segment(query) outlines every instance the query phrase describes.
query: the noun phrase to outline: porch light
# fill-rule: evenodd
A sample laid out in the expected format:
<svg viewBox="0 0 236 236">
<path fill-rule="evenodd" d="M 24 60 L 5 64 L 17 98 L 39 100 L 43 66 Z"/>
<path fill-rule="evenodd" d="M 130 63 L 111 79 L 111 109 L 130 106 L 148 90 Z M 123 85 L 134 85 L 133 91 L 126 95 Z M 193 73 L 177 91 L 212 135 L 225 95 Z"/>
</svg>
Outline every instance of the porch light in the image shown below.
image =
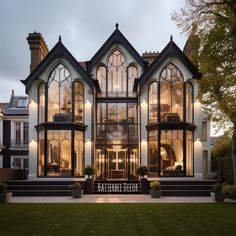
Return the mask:
<svg viewBox="0 0 236 236">
<path fill-rule="evenodd" d="M 86 101 L 86 105 L 90 105 L 91 107 L 92 103 L 87 99 Z"/>
<path fill-rule="evenodd" d="M 86 142 L 91 142 L 91 140 L 92 139 L 88 138 L 87 137 Z"/>
<path fill-rule="evenodd" d="M 141 105 L 147 105 L 147 103 L 145 99 L 143 99 Z"/>
</svg>

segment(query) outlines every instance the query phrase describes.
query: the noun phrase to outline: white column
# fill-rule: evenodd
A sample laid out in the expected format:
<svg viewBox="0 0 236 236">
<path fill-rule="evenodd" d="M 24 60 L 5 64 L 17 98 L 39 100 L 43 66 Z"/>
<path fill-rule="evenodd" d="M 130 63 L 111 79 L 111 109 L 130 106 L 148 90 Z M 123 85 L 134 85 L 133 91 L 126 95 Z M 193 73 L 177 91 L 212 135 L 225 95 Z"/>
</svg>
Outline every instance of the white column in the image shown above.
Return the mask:
<svg viewBox="0 0 236 236">
<path fill-rule="evenodd" d="M 36 103 L 34 99 L 31 99 L 29 105 L 29 147 L 29 170 L 28 179 L 31 180 L 35 180 L 37 177 L 37 132 L 35 128 L 35 125 L 37 125 L 38 108 L 38 104 Z"/>
<path fill-rule="evenodd" d="M 140 140 L 141 139 L 140 146 L 141 152 L 140 150 L 141 163 L 139 164 L 143 165 L 147 165 L 148 164 L 147 157 L 148 150 L 147 149 L 147 135 L 146 124 L 148 124 L 148 107 L 147 103 L 145 99 L 142 99 L 140 105 L 140 116 L 141 130 L 140 134 L 141 134 Z"/>
<path fill-rule="evenodd" d="M 196 128 L 194 134 L 194 175 L 196 179 L 203 179 L 203 146 L 201 141 L 202 137 L 202 105 L 197 99 L 194 104 L 194 122 L 196 126 Z"/>
<path fill-rule="evenodd" d="M 85 125 L 87 125 L 87 127 L 85 133 L 85 141 L 84 139 L 85 145 L 85 166 L 90 165 L 91 165 L 92 151 L 92 143 L 93 141 L 91 136 L 92 134 L 92 126 L 91 128 L 92 120 L 92 105 L 91 101 L 93 100 L 88 100 L 85 102 L 85 106 L 84 113 L 85 111 L 84 117 Z"/>
</svg>

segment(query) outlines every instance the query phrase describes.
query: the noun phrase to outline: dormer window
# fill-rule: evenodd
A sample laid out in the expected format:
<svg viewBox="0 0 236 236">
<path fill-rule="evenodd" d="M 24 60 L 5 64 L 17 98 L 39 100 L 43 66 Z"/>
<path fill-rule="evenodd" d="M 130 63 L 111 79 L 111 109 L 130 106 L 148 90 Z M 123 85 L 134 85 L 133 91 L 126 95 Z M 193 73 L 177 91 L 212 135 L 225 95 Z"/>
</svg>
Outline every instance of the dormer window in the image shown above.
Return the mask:
<svg viewBox="0 0 236 236">
<path fill-rule="evenodd" d="M 27 106 L 27 98 L 21 98 L 18 100 L 17 107 L 21 108 L 19 107 L 23 108 L 26 108 Z"/>
</svg>

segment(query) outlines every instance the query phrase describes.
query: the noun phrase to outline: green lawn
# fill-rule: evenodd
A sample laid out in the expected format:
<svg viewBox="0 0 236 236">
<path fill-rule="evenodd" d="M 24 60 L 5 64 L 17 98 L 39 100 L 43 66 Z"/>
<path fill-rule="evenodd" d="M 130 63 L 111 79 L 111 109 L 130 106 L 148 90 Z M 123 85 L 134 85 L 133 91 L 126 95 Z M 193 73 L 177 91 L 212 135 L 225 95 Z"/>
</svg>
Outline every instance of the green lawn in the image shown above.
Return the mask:
<svg viewBox="0 0 236 236">
<path fill-rule="evenodd" d="M 74 235 L 89 236 L 93 235 L 114 236 L 118 235 L 127 236 L 131 235 L 134 236 L 141 235 L 186 236 L 191 235 L 202 236 L 206 235 L 210 236 L 214 235 L 227 236 L 236 235 L 236 204 L 0 204 L 0 236 L 9 236 L 22 235 L 26 236 L 35 235 L 67 235 L 65 236 Z"/>
</svg>

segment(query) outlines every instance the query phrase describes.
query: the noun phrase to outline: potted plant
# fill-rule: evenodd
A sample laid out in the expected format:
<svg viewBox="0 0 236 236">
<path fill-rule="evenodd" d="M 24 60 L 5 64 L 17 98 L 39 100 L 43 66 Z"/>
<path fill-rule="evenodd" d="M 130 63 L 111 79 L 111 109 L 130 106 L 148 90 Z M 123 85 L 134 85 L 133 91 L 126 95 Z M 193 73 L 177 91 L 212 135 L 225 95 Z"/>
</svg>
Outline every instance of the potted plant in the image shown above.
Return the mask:
<svg viewBox="0 0 236 236">
<path fill-rule="evenodd" d="M 69 187 L 72 189 L 72 194 L 73 198 L 81 198 L 82 196 L 83 191 L 80 183 L 78 182 L 75 183 Z"/>
<path fill-rule="evenodd" d="M 151 187 L 150 193 L 152 198 L 160 198 L 161 194 L 160 186 L 160 182 L 156 181 L 154 181 L 150 183 L 150 187 Z"/>
<path fill-rule="evenodd" d="M 149 187 L 147 178 L 144 177 L 149 173 L 149 168 L 146 166 L 139 166 L 138 168 L 137 166 L 136 173 L 139 177 L 140 175 L 140 177 L 141 193 L 144 194 L 148 194 L 149 192 Z"/>
<path fill-rule="evenodd" d="M 0 182 L 0 203 L 5 203 L 6 201 L 6 191 L 7 185 L 4 183 Z"/>
<path fill-rule="evenodd" d="M 220 203 L 224 202 L 225 198 L 225 195 L 222 191 L 223 185 L 221 183 L 217 183 L 213 185 L 213 191 L 212 196 L 214 201 Z"/>
<path fill-rule="evenodd" d="M 86 177 L 87 174 L 88 178 L 86 178 L 86 182 L 85 189 L 86 194 L 92 194 L 94 190 L 94 179 L 93 179 L 95 172 L 96 174 L 96 170 L 93 166 L 87 165 L 89 166 L 86 166 L 83 172 Z"/>
</svg>

